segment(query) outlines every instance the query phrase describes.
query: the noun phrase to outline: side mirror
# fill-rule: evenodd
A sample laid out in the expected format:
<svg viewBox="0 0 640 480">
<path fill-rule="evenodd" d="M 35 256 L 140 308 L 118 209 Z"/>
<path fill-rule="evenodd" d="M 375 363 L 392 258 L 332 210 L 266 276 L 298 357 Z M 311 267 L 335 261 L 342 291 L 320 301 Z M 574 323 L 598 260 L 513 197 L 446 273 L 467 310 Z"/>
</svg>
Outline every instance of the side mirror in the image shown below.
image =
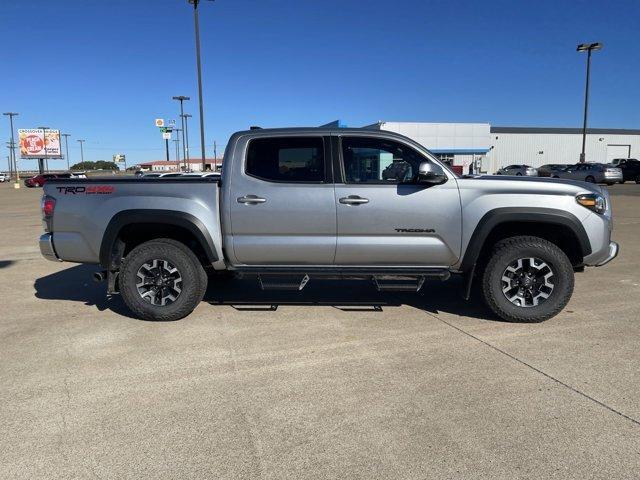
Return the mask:
<svg viewBox="0 0 640 480">
<path fill-rule="evenodd" d="M 430 162 L 420 162 L 419 170 L 417 178 L 417 183 L 422 184 L 437 185 L 445 183 L 448 179 L 448 178 L 444 171 L 440 166 Z"/>
</svg>

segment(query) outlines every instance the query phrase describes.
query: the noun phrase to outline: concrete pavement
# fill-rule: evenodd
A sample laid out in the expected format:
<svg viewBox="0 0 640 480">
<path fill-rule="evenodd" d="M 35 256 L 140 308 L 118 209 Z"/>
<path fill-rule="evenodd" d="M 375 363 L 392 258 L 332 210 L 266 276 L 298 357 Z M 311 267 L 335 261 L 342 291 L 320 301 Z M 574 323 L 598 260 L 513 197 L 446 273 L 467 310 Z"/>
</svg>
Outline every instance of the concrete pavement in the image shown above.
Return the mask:
<svg viewBox="0 0 640 480">
<path fill-rule="evenodd" d="M 205 300 L 191 316 L 178 322 L 156 323 L 132 319 L 118 297 L 106 300 L 103 286 L 91 282 L 92 267 L 48 262 L 40 257 L 36 241 L 41 229 L 38 190 L 14 190 L 0 184 L 0 296 L 3 304 L 0 319 L 0 478 L 311 478 L 471 478 L 535 479 L 637 478 L 640 470 L 640 326 L 640 212 L 639 185 L 612 186 L 615 217 L 614 239 L 621 244 L 621 255 L 609 265 L 577 275 L 575 295 L 561 315 L 538 325 L 518 325 L 496 321 L 482 305 L 462 301 L 454 283 L 427 283 L 422 295 L 380 294 L 364 283 L 311 282 L 302 295 L 261 293 L 252 281 L 213 281 Z"/>
</svg>

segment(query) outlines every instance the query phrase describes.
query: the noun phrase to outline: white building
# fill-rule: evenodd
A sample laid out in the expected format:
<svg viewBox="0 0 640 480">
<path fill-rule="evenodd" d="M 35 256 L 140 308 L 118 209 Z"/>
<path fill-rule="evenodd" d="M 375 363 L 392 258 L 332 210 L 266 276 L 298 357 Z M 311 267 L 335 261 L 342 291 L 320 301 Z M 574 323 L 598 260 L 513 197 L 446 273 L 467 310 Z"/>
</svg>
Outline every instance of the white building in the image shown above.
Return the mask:
<svg viewBox="0 0 640 480">
<path fill-rule="evenodd" d="M 549 163 L 564 164 L 578 163 L 582 145 L 582 130 L 577 128 L 513 127 L 498 127 L 485 123 L 431 123 L 409 122 L 387 122 L 381 121 L 367 127 L 400 133 L 422 144 L 438 157 L 456 167 L 461 167 L 464 173 L 468 173 L 470 163 L 475 165 L 474 172 L 493 173 L 500 168 L 512 164 L 525 164 L 536 167 Z M 588 129 L 585 148 L 587 162 L 607 163 L 616 158 L 640 158 L 640 130 L 630 129 Z"/>
<path fill-rule="evenodd" d="M 488 155 L 492 171 L 510 164 L 526 164 L 536 167 L 546 164 L 554 163 L 561 164 L 570 164 L 578 162 L 582 146 L 582 130 L 578 128 L 510 127 L 495 127 L 491 126 L 491 144 L 492 148 Z M 587 162 L 607 163 L 616 158 L 640 158 L 640 130 L 622 129 L 587 129 L 585 148 L 585 157 Z"/>
</svg>

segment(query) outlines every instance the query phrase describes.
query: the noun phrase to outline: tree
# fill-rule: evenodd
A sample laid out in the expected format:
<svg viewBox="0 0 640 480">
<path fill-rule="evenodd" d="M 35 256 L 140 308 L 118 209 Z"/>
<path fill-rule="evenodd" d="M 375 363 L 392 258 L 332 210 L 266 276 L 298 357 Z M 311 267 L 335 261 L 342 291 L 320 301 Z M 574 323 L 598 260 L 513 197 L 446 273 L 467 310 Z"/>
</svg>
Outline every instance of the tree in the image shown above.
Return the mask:
<svg viewBox="0 0 640 480">
<path fill-rule="evenodd" d="M 100 160 L 95 162 L 95 167 L 93 168 L 100 170 L 113 170 L 118 171 L 119 169 L 118 165 L 114 162 Z"/>
<path fill-rule="evenodd" d="M 71 166 L 71 170 L 90 170 L 95 169 L 95 162 L 89 161 L 83 161 L 85 162 L 80 162 L 75 164 Z"/>
</svg>

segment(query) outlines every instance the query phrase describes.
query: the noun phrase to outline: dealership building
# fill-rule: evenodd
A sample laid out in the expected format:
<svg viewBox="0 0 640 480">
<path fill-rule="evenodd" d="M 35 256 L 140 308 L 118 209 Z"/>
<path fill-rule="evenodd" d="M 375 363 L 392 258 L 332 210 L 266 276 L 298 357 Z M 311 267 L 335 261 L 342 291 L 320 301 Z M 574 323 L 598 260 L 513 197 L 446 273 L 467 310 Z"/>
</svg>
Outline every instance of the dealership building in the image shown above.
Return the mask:
<svg viewBox="0 0 640 480">
<path fill-rule="evenodd" d="M 400 133 L 423 145 L 439 158 L 452 165 L 461 167 L 466 174 L 470 165 L 474 165 L 474 172 L 493 173 L 500 168 L 513 164 L 525 164 L 536 167 L 546 164 L 572 164 L 578 162 L 582 146 L 582 129 L 576 128 L 519 127 L 493 126 L 488 123 L 445 123 L 391 122 L 381 121 L 364 128 L 380 129 Z M 640 129 L 595 129 L 587 129 L 585 150 L 587 162 L 607 163 L 616 158 L 640 158 Z"/>
</svg>

